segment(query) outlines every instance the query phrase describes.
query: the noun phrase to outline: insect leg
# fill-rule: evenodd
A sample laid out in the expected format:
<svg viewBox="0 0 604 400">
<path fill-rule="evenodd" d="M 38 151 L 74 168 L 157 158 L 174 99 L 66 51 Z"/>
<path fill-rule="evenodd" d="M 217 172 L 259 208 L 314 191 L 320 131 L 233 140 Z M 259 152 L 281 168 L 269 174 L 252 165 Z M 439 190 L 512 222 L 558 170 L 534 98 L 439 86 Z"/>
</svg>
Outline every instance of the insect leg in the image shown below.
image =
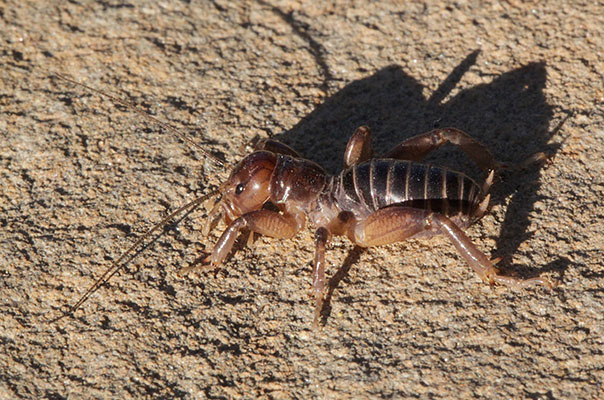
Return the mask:
<svg viewBox="0 0 604 400">
<path fill-rule="evenodd" d="M 292 238 L 300 229 L 302 225 L 295 216 L 288 214 L 282 214 L 268 210 L 259 210 L 249 212 L 234 220 L 223 233 L 214 247 L 212 253 L 204 259 L 202 265 L 195 265 L 183 268 L 180 273 L 186 273 L 196 269 L 207 267 L 208 263 L 212 267 L 219 266 L 230 252 L 239 233 L 243 229 L 249 229 L 250 231 L 275 238 L 286 239 Z"/>
<path fill-rule="evenodd" d="M 445 143 L 449 142 L 457 146 L 483 170 L 499 169 L 506 165 L 495 160 L 495 159 L 487 147 L 463 131 L 453 128 L 445 128 L 443 129 L 435 129 L 412 137 L 404 141 L 390 150 L 384 157 L 408 160 L 413 161 L 420 161 L 432 151 L 442 147 Z"/>
<path fill-rule="evenodd" d="M 370 215 L 367 219 L 356 224 L 354 228 L 354 242 L 365 247 L 392 243 L 404 240 L 423 231 L 431 231 L 437 234 L 443 234 L 448 237 L 457 250 L 477 274 L 485 281 L 491 284 L 499 284 L 515 288 L 520 288 L 532 285 L 540 285 L 551 288 L 552 284 L 546 278 L 535 278 L 523 280 L 511 277 L 498 275 L 498 271 L 486 255 L 479 250 L 459 227 L 448 218 L 440 214 L 414 208 L 394 206 L 379 210 Z"/>
<path fill-rule="evenodd" d="M 329 241 L 330 233 L 325 227 L 320 227 L 315 232 L 315 247 L 316 245 L 313 272 L 313 296 L 315 300 L 315 315 L 313 325 L 313 327 L 317 328 L 320 320 L 320 315 L 323 305 L 323 294 L 325 282 L 325 254 L 327 242 Z"/>
<path fill-rule="evenodd" d="M 433 228 L 440 233 L 445 234 L 450 240 L 458 251 L 479 276 L 486 282 L 490 284 L 498 284 L 514 288 L 521 288 L 534 285 L 540 285 L 552 289 L 552 284 L 548 279 L 539 277 L 528 279 L 520 279 L 512 277 L 499 275 L 497 270 L 490 259 L 476 247 L 462 230 L 458 226 L 445 216 L 438 214 L 433 214 L 431 220 Z"/>
<path fill-rule="evenodd" d="M 372 137 L 370 128 L 366 126 L 358 127 L 349 140 L 346 149 L 344 156 L 344 168 L 347 168 L 351 166 L 367 160 L 371 158 L 373 154 L 372 145 L 371 146 Z"/>
<path fill-rule="evenodd" d="M 392 206 L 386 208 L 380 209 L 369 215 L 364 221 L 360 221 L 355 224 L 350 234 L 352 241 L 358 245 L 364 247 L 378 246 L 403 241 L 417 234 L 430 228 L 428 220 L 430 214 L 428 211 L 409 207 L 397 206 Z"/>
</svg>

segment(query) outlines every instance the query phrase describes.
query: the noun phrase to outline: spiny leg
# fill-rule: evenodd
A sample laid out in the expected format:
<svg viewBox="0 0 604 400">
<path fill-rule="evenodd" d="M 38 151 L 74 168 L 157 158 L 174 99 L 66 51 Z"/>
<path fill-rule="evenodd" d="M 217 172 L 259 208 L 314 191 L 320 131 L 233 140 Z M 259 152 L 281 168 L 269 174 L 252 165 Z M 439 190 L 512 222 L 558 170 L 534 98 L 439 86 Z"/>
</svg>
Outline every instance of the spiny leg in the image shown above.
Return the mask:
<svg viewBox="0 0 604 400">
<path fill-rule="evenodd" d="M 371 158 L 373 154 L 371 142 L 372 138 L 370 128 L 366 126 L 358 127 L 349 140 L 346 149 L 344 156 L 344 167 L 345 169 L 351 166 L 367 160 Z"/>
<path fill-rule="evenodd" d="M 432 225 L 435 230 L 446 235 L 453 244 L 457 250 L 466 260 L 475 272 L 486 282 L 490 284 L 498 284 L 514 288 L 521 288 L 533 285 L 540 285 L 552 289 L 552 284 L 548 279 L 544 278 L 519 279 L 512 277 L 498 275 L 498 271 L 491 260 L 485 254 L 481 252 L 458 226 L 445 216 L 435 213 L 432 217 Z"/>
<path fill-rule="evenodd" d="M 315 313 L 313 325 L 313 328 L 317 328 L 319 324 L 321 311 L 323 307 L 323 300 L 325 281 L 325 258 L 326 246 L 329 240 L 330 233 L 326 227 L 320 227 L 315 232 L 315 254 L 313 268 L 313 289 L 312 293 L 315 301 Z"/>
<path fill-rule="evenodd" d="M 222 263 L 231 250 L 236 239 L 239 233 L 243 228 L 266 236 L 283 239 L 288 239 L 293 237 L 299 231 L 301 224 L 296 217 L 290 214 L 282 214 L 268 210 L 258 210 L 249 212 L 234 220 L 223 233 L 214 247 L 212 253 L 203 259 L 203 265 L 194 265 L 181 269 L 181 273 L 186 273 L 196 269 L 207 267 L 208 263 L 212 267 L 216 267 Z"/>
<path fill-rule="evenodd" d="M 485 281 L 491 284 L 499 284 L 515 288 L 519 288 L 534 285 L 540 285 L 552 288 L 550 281 L 543 278 L 534 278 L 524 280 L 506 276 L 500 276 L 493 264 L 471 241 L 459 227 L 449 219 L 441 214 L 429 212 L 425 210 L 399 206 L 395 206 L 379 210 L 371 214 L 367 219 L 356 224 L 353 239 L 356 244 L 366 247 L 387 244 L 402 241 L 424 231 L 429 231 L 446 235 L 461 255 L 478 275 Z"/>
<path fill-rule="evenodd" d="M 441 147 L 446 143 L 449 142 L 457 146 L 483 170 L 499 169 L 505 166 L 505 164 L 497 162 L 487 147 L 466 133 L 455 128 L 438 128 L 412 137 L 404 141 L 390 150 L 384 157 L 415 161 L 419 161 L 426 157 L 429 153 Z"/>
</svg>

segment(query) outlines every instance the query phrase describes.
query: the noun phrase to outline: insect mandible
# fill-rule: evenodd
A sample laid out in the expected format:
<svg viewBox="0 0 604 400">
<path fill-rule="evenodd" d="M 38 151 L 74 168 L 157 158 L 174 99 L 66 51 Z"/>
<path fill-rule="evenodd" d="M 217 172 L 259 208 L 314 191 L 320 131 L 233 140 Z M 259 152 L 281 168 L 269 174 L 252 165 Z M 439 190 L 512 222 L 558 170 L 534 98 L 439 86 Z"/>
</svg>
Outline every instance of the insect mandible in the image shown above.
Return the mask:
<svg viewBox="0 0 604 400">
<path fill-rule="evenodd" d="M 123 267 L 122 261 L 148 237 L 179 214 L 196 206 L 214 195 L 219 196 L 208 216 L 202 232 L 207 235 L 221 218 L 227 226 L 209 254 L 190 267 L 183 268 L 182 272 L 203 268 L 216 268 L 224 262 L 240 233 L 244 231 L 280 239 L 292 239 L 310 221 L 315 227 L 315 251 L 312 276 L 312 295 L 315 305 L 314 327 L 318 325 L 324 300 L 325 282 L 326 247 L 333 236 L 345 236 L 356 245 L 363 247 L 383 245 L 420 237 L 428 238 L 440 234 L 446 236 L 460 254 L 484 282 L 516 288 L 539 284 L 551 289 L 552 285 L 548 279 L 540 277 L 521 279 L 500 274 L 494 264 L 499 260 L 491 260 L 473 244 L 463 230 L 482 217 L 487 209 L 490 197 L 488 193 L 496 170 L 510 167 L 495 159 L 486 147 L 463 131 L 453 128 L 438 128 L 407 139 L 379 158 L 373 158 L 370 128 L 363 126 L 356 130 L 348 141 L 343 160 L 344 170 L 339 174 L 331 177 L 319 165 L 302 157 L 291 147 L 271 139 L 261 139 L 252 153 L 246 156 L 234 167 L 229 177 L 217 190 L 196 199 L 175 211 L 143 235 L 110 266 L 105 272 L 63 316 L 73 313 L 101 286 Z M 481 186 L 464 174 L 450 169 L 421 162 L 427 154 L 447 143 L 457 146 L 483 170 L 487 172 L 487 177 Z M 175 128 L 146 114 L 123 100 L 60 75 L 54 76 L 101 94 L 129 107 L 175 132 L 189 143 L 193 142 Z M 548 156 L 538 152 L 525 161 L 521 166 L 543 161 Z M 205 154 L 222 164 L 220 159 L 202 149 Z"/>
</svg>

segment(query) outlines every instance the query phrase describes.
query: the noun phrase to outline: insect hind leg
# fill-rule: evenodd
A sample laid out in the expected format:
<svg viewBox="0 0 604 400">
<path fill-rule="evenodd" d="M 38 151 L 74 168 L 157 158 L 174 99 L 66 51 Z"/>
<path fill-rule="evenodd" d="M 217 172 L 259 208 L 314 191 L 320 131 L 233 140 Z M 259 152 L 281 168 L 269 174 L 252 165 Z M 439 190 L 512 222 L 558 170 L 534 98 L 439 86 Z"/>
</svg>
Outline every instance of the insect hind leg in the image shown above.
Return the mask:
<svg viewBox="0 0 604 400">
<path fill-rule="evenodd" d="M 414 161 L 420 161 L 424 158 L 431 152 L 441 147 L 448 142 L 458 147 L 483 170 L 499 169 L 505 165 L 497 161 L 487 147 L 466 133 L 456 128 L 438 128 L 412 137 L 400 143 L 385 154 L 385 158 L 393 158 Z"/>
<path fill-rule="evenodd" d="M 517 289 L 535 285 L 543 286 L 551 290 L 553 285 L 548 279 L 539 277 L 528 279 L 522 279 L 500 275 L 493 263 L 498 261 L 491 261 L 485 254 L 480 251 L 461 229 L 453 222 L 445 216 L 438 214 L 431 215 L 431 225 L 434 230 L 447 236 L 457 250 L 476 273 L 480 276 L 482 280 L 490 284 L 496 284 L 506 286 Z"/>
<path fill-rule="evenodd" d="M 552 285 L 550 281 L 544 278 L 521 279 L 500 275 L 493 262 L 485 254 L 480 251 L 461 229 L 452 221 L 444 215 L 410 207 L 393 206 L 378 210 L 370 215 L 366 220 L 356 223 L 350 235 L 356 244 L 365 247 L 387 244 L 405 240 L 423 232 L 431 232 L 435 234 L 443 234 L 448 238 L 460 254 L 481 279 L 490 284 L 498 284 L 514 288 L 521 288 L 533 285 L 540 285 L 551 289 Z"/>
<path fill-rule="evenodd" d="M 420 161 L 424 158 L 431 152 L 441 147 L 448 142 L 458 147 L 482 169 L 486 171 L 508 169 L 523 169 L 535 164 L 541 163 L 547 160 L 550 156 L 542 152 L 533 154 L 523 161 L 515 165 L 497 161 L 486 146 L 468 134 L 456 128 L 438 128 L 412 137 L 400 143 L 383 156 L 386 158 L 392 158 L 413 161 Z"/>
</svg>

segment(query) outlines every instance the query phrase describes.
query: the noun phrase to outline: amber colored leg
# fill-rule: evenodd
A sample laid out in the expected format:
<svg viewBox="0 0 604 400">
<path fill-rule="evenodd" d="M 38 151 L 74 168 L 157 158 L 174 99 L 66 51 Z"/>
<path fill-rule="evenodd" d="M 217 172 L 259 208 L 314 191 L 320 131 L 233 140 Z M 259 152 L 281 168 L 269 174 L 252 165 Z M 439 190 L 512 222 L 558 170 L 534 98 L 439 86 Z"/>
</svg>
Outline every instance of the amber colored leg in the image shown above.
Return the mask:
<svg viewBox="0 0 604 400">
<path fill-rule="evenodd" d="M 320 320 L 320 315 L 323 305 L 323 300 L 325 281 L 325 258 L 326 246 L 330 236 L 330 232 L 325 227 L 319 227 L 315 233 L 315 246 L 316 246 L 313 271 L 313 296 L 315 300 L 315 315 L 313 325 L 313 327 L 317 327 Z"/>
<path fill-rule="evenodd" d="M 351 166 L 367 160 L 371 158 L 373 154 L 371 142 L 372 138 L 370 128 L 366 126 L 358 127 L 349 140 L 346 149 L 344 156 L 344 167 L 345 169 Z"/>
<path fill-rule="evenodd" d="M 247 213 L 233 221 L 223 233 L 214 247 L 212 253 L 203 260 L 203 265 L 184 268 L 180 272 L 185 273 L 195 269 L 202 268 L 208 264 L 213 267 L 220 265 L 224 260 L 230 251 L 239 233 L 243 229 L 248 229 L 254 232 L 267 236 L 285 239 L 293 237 L 298 231 L 300 225 L 292 215 L 284 214 L 268 210 L 259 210 Z"/>
<path fill-rule="evenodd" d="M 498 271 L 489 258 L 476 247 L 462 230 L 458 226 L 445 216 L 435 213 L 432 217 L 432 224 L 435 230 L 446 235 L 460 253 L 479 276 L 486 282 L 490 284 L 498 284 L 514 288 L 521 288 L 533 285 L 540 285 L 552 289 L 552 284 L 548 279 L 544 278 L 519 279 L 507 276 L 498 275 Z"/>
<path fill-rule="evenodd" d="M 551 284 L 547 279 L 537 278 L 524 280 L 500 275 L 490 260 L 478 249 L 458 226 L 445 216 L 423 210 L 406 207 L 390 207 L 376 211 L 364 221 L 359 222 L 354 229 L 354 242 L 364 247 L 388 244 L 407 239 L 423 231 L 429 231 L 446 235 L 466 261 L 483 280 L 491 284 L 499 284 L 515 288 L 525 287 L 532 285 L 540 285 L 552 288 Z"/>
<path fill-rule="evenodd" d="M 466 133 L 460 130 L 453 128 L 445 128 L 441 129 L 437 129 L 417 135 L 406 140 L 393 148 L 383 156 L 386 158 L 393 158 L 414 161 L 419 161 L 426 157 L 430 152 L 442 147 L 445 143 L 449 142 L 457 146 L 477 164 L 482 170 L 498 169 L 504 166 L 504 164 L 496 161 L 488 148 Z"/>
<path fill-rule="evenodd" d="M 403 241 L 423 231 L 430 229 L 429 220 L 428 220 L 430 213 L 424 210 L 414 208 L 399 206 L 393 206 L 378 210 L 368 216 L 364 221 L 360 221 L 353 227 L 350 239 L 359 246 L 365 247 L 378 246 Z"/>
</svg>

